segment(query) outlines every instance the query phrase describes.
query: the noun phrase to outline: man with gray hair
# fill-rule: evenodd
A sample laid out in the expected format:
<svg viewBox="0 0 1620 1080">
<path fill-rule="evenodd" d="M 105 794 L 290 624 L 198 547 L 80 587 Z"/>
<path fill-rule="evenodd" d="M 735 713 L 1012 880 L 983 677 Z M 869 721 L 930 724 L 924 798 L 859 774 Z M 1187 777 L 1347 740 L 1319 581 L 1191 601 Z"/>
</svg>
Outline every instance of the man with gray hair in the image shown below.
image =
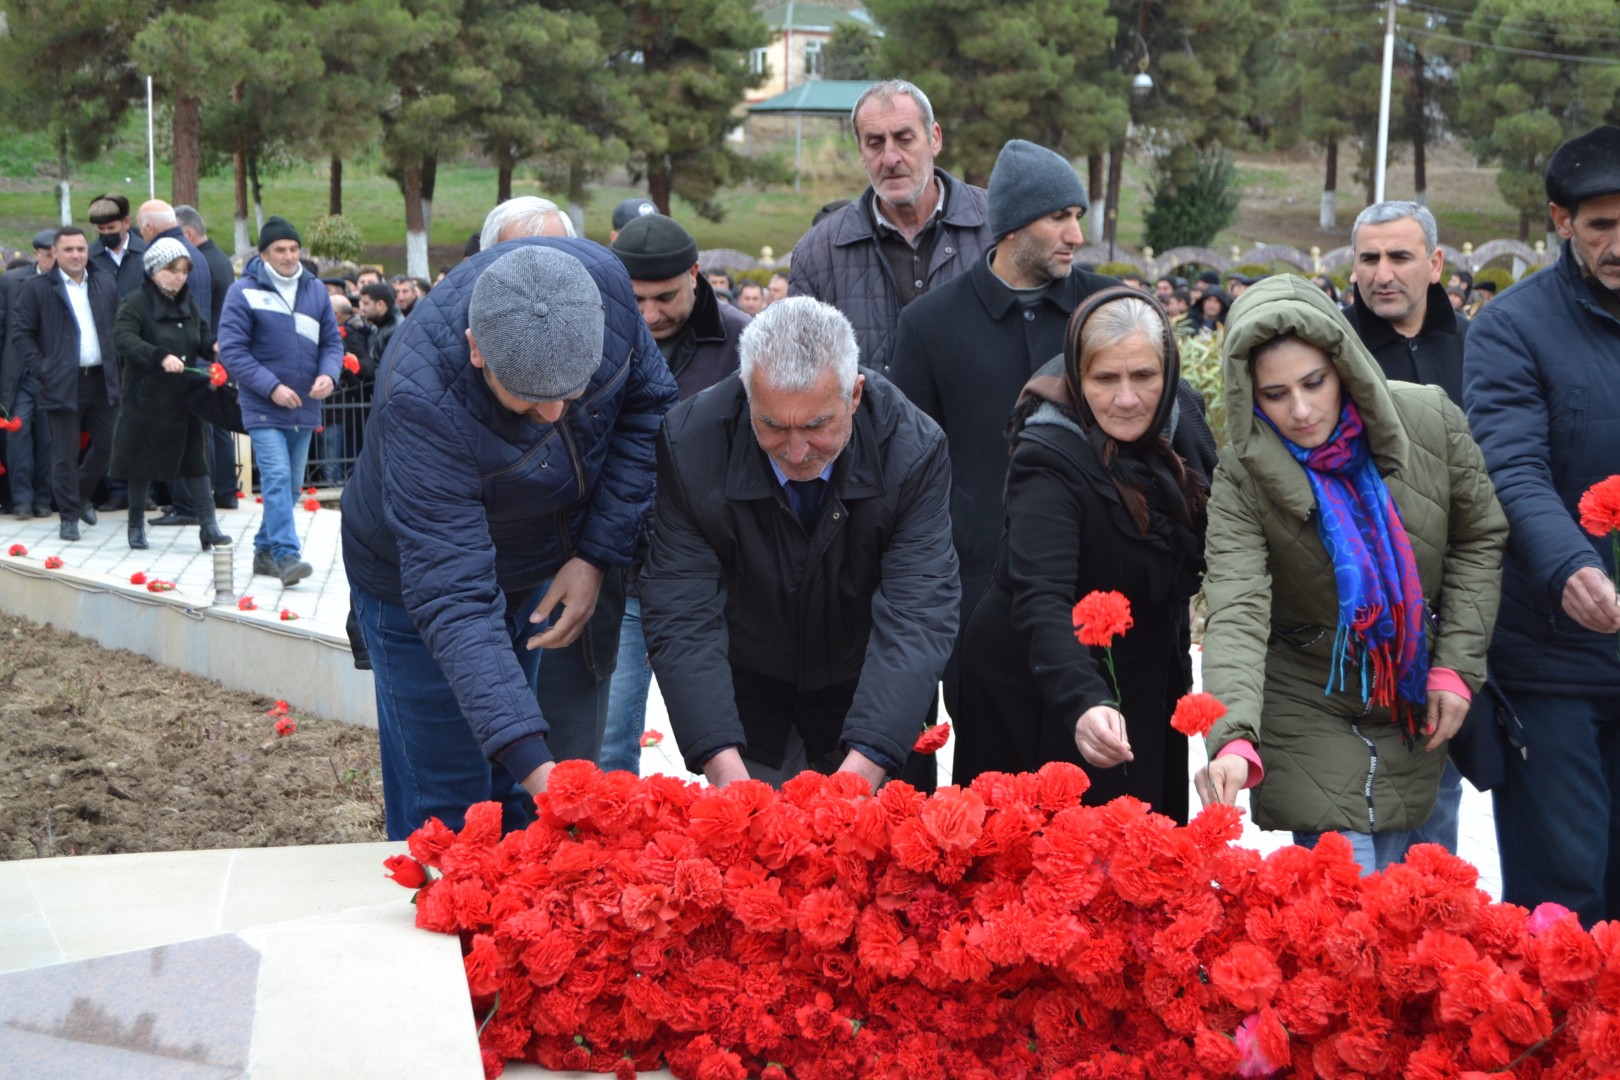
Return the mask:
<svg viewBox="0 0 1620 1080">
<path fill-rule="evenodd" d="M 480 233 L 480 251 L 488 250 L 507 240 L 522 236 L 560 236 L 573 237 L 577 235 L 571 220 L 553 201 L 533 196 L 517 196 L 497 205 L 486 217 Z"/>
<path fill-rule="evenodd" d="M 910 751 L 935 700 L 937 684 L 954 641 L 960 590 L 949 520 L 950 467 L 943 432 L 879 374 L 858 368 L 854 328 L 835 308 L 809 298 L 791 297 L 767 307 L 742 333 L 740 379 L 726 380 L 686 400 L 669 415 L 658 444 L 658 498 L 650 547 L 640 580 L 643 621 L 652 662 L 686 766 L 718 785 L 750 777 L 778 784 L 804 770 L 855 772 L 875 787 L 892 773 L 929 788 L 933 759 Z"/>
<path fill-rule="evenodd" d="M 1438 245 L 1437 225 L 1432 213 L 1418 202 L 1393 200 L 1370 205 L 1358 215 L 1352 229 L 1353 266 L 1352 287 L 1360 299 L 1347 305 L 1343 312 L 1388 379 L 1440 386 L 1456 405 L 1462 406 L 1462 370 L 1468 319 L 1453 309 L 1440 282 L 1444 256 Z M 1462 776 L 1455 764 L 1448 759 L 1441 781 L 1437 801 L 1429 819 L 1415 833 L 1415 842 L 1439 843 L 1455 854 L 1458 842 Z M 1431 689 L 1445 689 L 1469 700 L 1468 689 L 1453 672 L 1443 686 L 1431 679 Z"/>
<path fill-rule="evenodd" d="M 605 571 L 629 564 L 652 499 L 654 445 L 661 418 L 676 401 L 676 386 L 640 316 L 624 266 L 602 246 L 575 238 L 519 238 L 463 261 L 424 299 L 399 331 L 379 372 L 364 444 L 342 498 L 342 544 L 352 609 L 374 671 L 388 837 L 401 840 L 433 816 L 458 829 L 470 804 L 501 801 L 507 830 L 533 820 L 532 795 L 543 790 L 555 759 L 595 757 L 601 722 L 587 710 L 547 711 L 535 694 L 556 654 L 577 640 L 590 622 Z"/>
<path fill-rule="evenodd" d="M 813 226 L 792 251 L 788 294 L 808 295 L 839 308 L 853 323 L 862 363 L 883 370 L 889 340 L 904 307 L 923 294 L 964 273 L 981 260 L 994 241 L 989 228 L 986 191 L 957 180 L 933 164 L 942 147 L 942 133 L 927 96 L 913 84 L 897 79 L 875 83 L 863 92 L 851 112 L 852 125 L 870 185 L 862 195 Z"/>
<path fill-rule="evenodd" d="M 1387 201 L 1371 205 L 1358 214 L 1352 229 L 1354 299 L 1344 312 L 1388 379 L 1440 386 L 1455 403 L 1462 404 L 1462 362 L 1469 321 L 1453 311 L 1440 280 L 1444 263 L 1435 218 L 1426 207 L 1411 201 Z"/>
</svg>

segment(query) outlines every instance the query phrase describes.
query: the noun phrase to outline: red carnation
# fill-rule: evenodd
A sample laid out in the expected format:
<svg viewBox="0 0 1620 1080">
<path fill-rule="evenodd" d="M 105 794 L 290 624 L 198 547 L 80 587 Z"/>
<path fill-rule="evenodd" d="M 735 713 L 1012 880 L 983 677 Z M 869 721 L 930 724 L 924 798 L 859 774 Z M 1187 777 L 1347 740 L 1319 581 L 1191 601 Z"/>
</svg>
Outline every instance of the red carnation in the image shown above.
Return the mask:
<svg viewBox="0 0 1620 1080">
<path fill-rule="evenodd" d="M 290 609 L 283 609 L 280 613 L 280 619 L 283 621 L 294 621 L 300 617 Z"/>
<path fill-rule="evenodd" d="M 54 555 L 46 558 L 43 565 L 47 569 L 58 569 L 64 566 L 63 560 L 59 557 Z"/>
<path fill-rule="evenodd" d="M 1190 737 L 1204 737 L 1226 712 L 1226 707 L 1213 695 L 1201 692 L 1184 695 L 1176 705 L 1170 723 L 1175 730 Z"/>
<path fill-rule="evenodd" d="M 210 383 L 213 387 L 222 385 L 228 381 L 229 375 L 223 365 L 216 361 L 210 364 L 209 371 Z"/>
<path fill-rule="evenodd" d="M 298 727 L 297 722 L 289 717 L 284 716 L 275 722 L 275 731 L 278 736 L 284 737 L 292 734 L 296 732 Z"/>
<path fill-rule="evenodd" d="M 149 592 L 158 593 L 172 591 L 175 587 L 174 583 L 160 579 L 149 579 L 146 584 Z"/>
<path fill-rule="evenodd" d="M 951 731 L 951 724 L 946 721 L 925 728 L 916 739 L 912 748 L 914 752 L 924 754 L 932 754 L 943 748 L 947 744 Z"/>
<path fill-rule="evenodd" d="M 656 747 L 662 744 L 664 736 L 661 732 L 654 730 L 647 730 L 642 736 L 640 742 L 640 746 L 644 748 Z"/>
<path fill-rule="evenodd" d="M 15 433 L 21 430 L 23 425 L 23 421 L 21 417 L 12 416 L 3 423 L 5 430 Z"/>
<path fill-rule="evenodd" d="M 147 578 L 144 572 L 137 571 L 130 576 L 130 583 L 134 585 L 142 585 L 147 583 Z"/>
<path fill-rule="evenodd" d="M 23 557 L 27 555 L 27 550 L 25 546 L 19 543 L 11 545 L 8 550 L 8 554 L 13 557 Z"/>
<path fill-rule="evenodd" d="M 1581 496 L 1578 505 L 1582 527 L 1592 535 L 1601 537 L 1611 532 L 1620 531 L 1620 474 L 1595 483 Z"/>
<path fill-rule="evenodd" d="M 346 353 L 343 358 L 342 365 L 344 370 L 352 374 L 358 374 L 360 370 L 360 364 L 358 359 L 353 353 Z"/>
<path fill-rule="evenodd" d="M 406 854 L 397 854 L 384 859 L 384 866 L 388 872 L 386 876 L 404 887 L 414 889 L 420 888 L 426 881 L 426 870 L 418 861 Z"/>
<path fill-rule="evenodd" d="M 317 488 L 314 486 L 310 486 L 303 489 L 304 494 L 313 496 L 317 494 Z"/>
<path fill-rule="evenodd" d="M 1117 591 L 1093 591 L 1081 599 L 1073 608 L 1072 616 L 1077 638 L 1082 644 L 1090 646 L 1111 647 L 1114 639 L 1131 629 L 1134 624 L 1128 599 Z"/>
<path fill-rule="evenodd" d="M 81 453 L 89 448 L 90 442 L 90 434 L 87 430 L 80 433 L 78 442 Z"/>
<path fill-rule="evenodd" d="M 246 611 L 257 610 L 257 605 L 251 596 L 244 595 L 238 602 L 238 606 L 239 610 Z"/>
<path fill-rule="evenodd" d="M 305 509 L 312 512 L 320 509 L 320 503 L 318 499 L 314 498 L 307 498 L 304 504 Z"/>
<path fill-rule="evenodd" d="M 271 715 L 284 715 L 290 712 L 290 705 L 287 701 L 278 699 L 275 703 L 272 709 L 266 711 Z"/>
<path fill-rule="evenodd" d="M 1269 1003 L 1281 982 L 1281 971 L 1273 957 L 1264 949 L 1249 942 L 1238 941 L 1209 967 L 1209 975 L 1213 984 L 1229 1001 L 1241 1008 L 1256 1009 Z"/>
</svg>

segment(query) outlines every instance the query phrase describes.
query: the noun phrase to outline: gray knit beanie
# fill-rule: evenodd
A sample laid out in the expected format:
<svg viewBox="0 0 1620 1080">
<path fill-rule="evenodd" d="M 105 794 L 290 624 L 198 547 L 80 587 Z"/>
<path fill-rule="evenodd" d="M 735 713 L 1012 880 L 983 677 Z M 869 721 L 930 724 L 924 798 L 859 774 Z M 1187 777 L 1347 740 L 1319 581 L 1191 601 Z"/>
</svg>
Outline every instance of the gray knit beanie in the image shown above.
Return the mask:
<svg viewBox="0 0 1620 1080">
<path fill-rule="evenodd" d="M 652 214 L 636 218 L 627 224 L 613 242 L 612 249 L 624 265 L 631 279 L 642 281 L 663 281 L 690 271 L 699 261 L 698 248 L 694 239 L 679 223 L 663 215 Z"/>
<path fill-rule="evenodd" d="M 522 400 L 548 402 L 570 399 L 583 391 L 601 364 L 604 335 L 604 306 L 595 280 L 576 257 L 554 248 L 528 244 L 502 256 L 484 269 L 475 283 L 468 311 L 469 329 L 488 369 L 504 389 Z"/>
<path fill-rule="evenodd" d="M 994 237 L 1000 238 L 1047 214 L 1072 206 L 1079 206 L 1083 214 L 1090 206 L 1084 184 L 1070 163 L 1055 152 L 1028 141 L 1015 139 L 1007 142 L 998 156 L 989 180 L 988 193 L 990 231 Z"/>
<path fill-rule="evenodd" d="M 168 266 L 177 259 L 189 258 L 189 253 L 181 242 L 171 237 L 163 237 L 154 241 L 143 254 L 143 264 L 146 274 L 150 275 Z"/>
</svg>

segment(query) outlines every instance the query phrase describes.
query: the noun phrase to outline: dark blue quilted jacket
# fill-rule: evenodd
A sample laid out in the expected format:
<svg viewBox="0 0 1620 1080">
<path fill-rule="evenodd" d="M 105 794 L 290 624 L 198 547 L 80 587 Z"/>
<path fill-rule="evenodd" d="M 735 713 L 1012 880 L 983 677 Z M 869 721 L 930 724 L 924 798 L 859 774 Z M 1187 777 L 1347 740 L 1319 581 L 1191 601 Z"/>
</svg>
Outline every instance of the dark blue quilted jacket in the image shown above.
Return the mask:
<svg viewBox="0 0 1620 1080">
<path fill-rule="evenodd" d="M 1507 689 L 1564 697 L 1620 698 L 1620 665 L 1613 636 L 1586 630 L 1563 610 L 1562 594 L 1569 577 L 1584 566 L 1615 573 L 1611 542 L 1586 534 L 1579 525 L 1578 501 L 1589 486 L 1620 470 L 1620 321 L 1604 309 L 1579 271 L 1566 240 L 1560 258 L 1487 304 L 1473 321 L 1466 341 L 1463 393 L 1473 434 L 1482 451 L 1511 528 L 1503 569 L 1501 607 L 1489 659 L 1492 675 Z"/>
<path fill-rule="evenodd" d="M 342 341 L 325 286 L 305 269 L 300 272 L 294 306 L 289 308 L 260 258 L 254 255 L 245 266 L 243 277 L 231 285 L 221 310 L 218 332 L 219 360 L 237 383 L 243 420 L 247 428 L 313 428 L 321 424 L 321 403 L 308 393 L 319 375 L 326 374 L 336 386 L 342 371 Z M 284 383 L 302 399 L 300 407 L 288 410 L 270 401 L 275 388 Z"/>
<path fill-rule="evenodd" d="M 662 418 L 678 399 L 674 379 L 644 324 L 622 262 L 597 243 L 568 238 L 523 238 L 464 261 L 417 305 L 396 334 L 379 373 L 362 452 L 342 499 L 343 560 L 352 586 L 407 610 L 447 677 L 487 757 L 520 778 L 552 757 L 543 740 L 547 727 L 521 673 L 502 625 L 509 595 L 535 588 L 576 555 L 600 567 L 628 565 L 655 492 L 655 445 Z M 601 291 L 606 314 L 602 363 L 586 390 L 555 425 L 536 422 L 503 409 L 471 363 L 465 332 L 472 287 L 482 270 L 517 244 L 539 244 L 563 250 L 583 262 Z"/>
</svg>

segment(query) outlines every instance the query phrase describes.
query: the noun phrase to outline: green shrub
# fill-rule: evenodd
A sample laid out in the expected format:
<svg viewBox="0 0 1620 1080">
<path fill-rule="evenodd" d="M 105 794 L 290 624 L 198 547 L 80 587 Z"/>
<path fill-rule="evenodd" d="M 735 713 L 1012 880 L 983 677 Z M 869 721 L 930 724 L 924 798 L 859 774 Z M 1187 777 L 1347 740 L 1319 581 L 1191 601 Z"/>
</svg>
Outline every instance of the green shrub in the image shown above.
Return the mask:
<svg viewBox="0 0 1620 1080">
<path fill-rule="evenodd" d="M 1190 178 L 1178 185 L 1172 172 L 1170 155 L 1163 156 L 1157 164 L 1151 204 L 1145 219 L 1144 243 L 1157 251 L 1166 251 L 1179 246 L 1208 246 L 1218 233 L 1236 220 L 1240 197 L 1235 185 L 1235 174 L 1231 158 L 1222 148 L 1197 152 L 1195 165 Z"/>
<path fill-rule="evenodd" d="M 340 262 L 359 262 L 365 251 L 364 237 L 359 227 L 340 216 L 324 216 L 315 220 L 307 230 L 307 248 L 312 256 Z"/>
<path fill-rule="evenodd" d="M 1145 279 L 1147 275 L 1143 270 L 1133 264 L 1123 262 L 1113 261 L 1104 263 L 1097 267 L 1095 272 L 1099 274 L 1119 278 L 1129 273 Z"/>
<path fill-rule="evenodd" d="M 1486 267 L 1477 272 L 1474 277 L 1476 287 L 1480 282 L 1488 281 L 1496 285 L 1498 293 L 1503 291 L 1513 284 L 1516 280 L 1510 270 L 1502 267 Z"/>
<path fill-rule="evenodd" d="M 1203 397 L 1206 403 L 1208 425 L 1218 445 L 1225 445 L 1226 436 L 1225 401 L 1221 357 L 1221 349 L 1224 338 L 1224 330 L 1178 338 L 1182 367 L 1182 375 Z"/>
</svg>

